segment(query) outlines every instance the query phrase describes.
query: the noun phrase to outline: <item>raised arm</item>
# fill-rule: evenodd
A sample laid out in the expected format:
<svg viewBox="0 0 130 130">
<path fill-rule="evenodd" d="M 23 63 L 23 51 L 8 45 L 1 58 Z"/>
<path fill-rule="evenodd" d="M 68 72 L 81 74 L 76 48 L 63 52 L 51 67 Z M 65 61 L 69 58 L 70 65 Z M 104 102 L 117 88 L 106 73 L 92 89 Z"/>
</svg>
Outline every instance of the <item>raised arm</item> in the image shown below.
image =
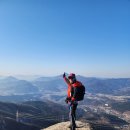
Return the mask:
<svg viewBox="0 0 130 130">
<path fill-rule="evenodd" d="M 67 85 L 71 86 L 71 84 L 69 80 L 66 76 L 64 72 L 63 76 L 64 80 L 67 84 Z"/>
</svg>

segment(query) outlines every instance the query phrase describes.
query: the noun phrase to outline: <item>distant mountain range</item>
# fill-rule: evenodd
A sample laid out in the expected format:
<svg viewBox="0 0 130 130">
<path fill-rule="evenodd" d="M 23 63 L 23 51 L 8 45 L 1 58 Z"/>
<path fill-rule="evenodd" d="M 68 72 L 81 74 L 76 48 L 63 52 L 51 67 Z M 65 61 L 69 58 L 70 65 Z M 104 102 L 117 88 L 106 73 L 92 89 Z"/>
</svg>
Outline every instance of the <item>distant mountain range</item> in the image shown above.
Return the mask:
<svg viewBox="0 0 130 130">
<path fill-rule="evenodd" d="M 86 87 L 88 92 L 92 93 L 96 93 L 111 94 L 118 95 L 122 95 L 123 92 L 126 95 L 130 95 L 129 91 L 127 94 L 127 90 L 130 90 L 130 78 L 108 78 L 104 79 L 94 78 L 88 78 L 80 76 L 77 78 L 84 83 Z"/>
<path fill-rule="evenodd" d="M 23 80 L 19 80 L 11 76 L 8 77 L 0 79 L 0 95 L 15 95 L 28 94 L 35 93 L 39 92 L 38 88 L 31 83 L 27 81 Z"/>
<path fill-rule="evenodd" d="M 64 81 L 61 74 L 60 76 L 48 77 L 41 77 L 34 79 L 30 81 L 25 80 L 21 80 L 11 76 L 7 77 L 0 77 L 0 95 L 8 96 L 11 95 L 15 95 L 34 94 L 54 94 L 58 93 L 62 97 L 66 95 L 67 86 Z M 96 94 L 99 93 L 105 94 L 122 95 L 130 95 L 130 78 L 116 78 L 118 79 L 111 78 L 113 79 L 107 78 L 103 79 L 99 78 L 94 78 L 79 76 L 77 76 L 77 79 L 82 82 L 85 86 L 88 93 Z"/>
<path fill-rule="evenodd" d="M 20 129 L 29 130 L 38 130 L 42 129 L 59 122 L 68 120 L 68 115 L 69 111 L 66 104 L 65 106 L 64 101 L 66 96 L 67 86 L 62 77 L 62 75 L 51 77 L 38 77 L 31 79 L 27 80 L 23 80 L 16 77 L 11 76 L 7 77 L 0 77 L 0 101 L 7 101 L 5 102 L 0 102 L 0 130 L 11 130 L 9 129 L 16 130 Z M 130 78 L 121 78 L 113 79 L 115 78 L 110 79 L 106 78 L 105 79 L 81 76 L 77 76 L 77 80 L 81 81 L 86 87 L 86 91 L 85 100 L 82 102 L 80 104 L 77 111 L 78 117 L 80 120 L 80 117 L 87 121 L 94 122 L 98 122 L 99 124 L 104 121 L 109 124 L 113 123 L 123 125 L 128 123 L 116 116 L 103 113 L 95 113 L 88 107 L 86 112 L 86 107 L 90 105 L 93 107 L 99 106 L 103 106 L 107 102 L 113 109 L 118 111 L 123 112 L 129 111 L 129 101 L 126 103 L 118 103 L 112 99 L 110 95 L 121 95 L 125 96 L 130 95 Z M 92 127 L 95 128 L 95 124 L 91 123 Z M 103 99 L 101 95 L 109 96 L 109 98 L 104 96 Z M 19 118 L 16 122 L 16 114 Z M 8 103 L 11 101 L 16 103 Z M 102 130 L 105 130 L 106 125 Z M 107 128 L 111 129 L 108 125 Z M 57 102 L 55 103 L 51 101 Z M 84 108 L 85 105 L 85 110 Z M 97 130 L 99 129 L 94 129 Z"/>
</svg>

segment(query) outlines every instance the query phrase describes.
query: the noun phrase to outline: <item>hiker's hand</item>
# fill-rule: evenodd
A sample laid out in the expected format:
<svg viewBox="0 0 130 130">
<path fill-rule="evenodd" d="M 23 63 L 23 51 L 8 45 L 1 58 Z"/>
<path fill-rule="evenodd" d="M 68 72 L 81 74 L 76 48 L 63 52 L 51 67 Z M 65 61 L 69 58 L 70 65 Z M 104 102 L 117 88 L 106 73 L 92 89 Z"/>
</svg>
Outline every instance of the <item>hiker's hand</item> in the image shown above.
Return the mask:
<svg viewBox="0 0 130 130">
<path fill-rule="evenodd" d="M 65 73 L 64 71 L 63 78 L 67 77 L 66 76 Z"/>
<path fill-rule="evenodd" d="M 68 103 L 68 101 L 66 97 L 65 101 L 67 105 Z"/>
<path fill-rule="evenodd" d="M 72 97 L 70 103 L 70 105 L 73 105 L 75 102 L 76 101 L 75 98 Z"/>
<path fill-rule="evenodd" d="M 73 96 L 71 99 L 71 102 L 74 102 L 75 100 L 75 98 Z"/>
<path fill-rule="evenodd" d="M 69 101 L 70 103 L 71 99 L 72 98 L 66 97 L 65 102 L 68 104 Z"/>
</svg>

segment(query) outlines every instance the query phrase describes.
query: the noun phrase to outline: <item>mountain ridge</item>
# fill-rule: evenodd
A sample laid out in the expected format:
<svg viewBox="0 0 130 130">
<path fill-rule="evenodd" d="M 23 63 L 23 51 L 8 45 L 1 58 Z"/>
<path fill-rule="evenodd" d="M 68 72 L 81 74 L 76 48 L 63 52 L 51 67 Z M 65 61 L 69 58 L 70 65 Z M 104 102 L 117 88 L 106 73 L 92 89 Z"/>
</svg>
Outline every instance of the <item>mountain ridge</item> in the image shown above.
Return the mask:
<svg viewBox="0 0 130 130">
<path fill-rule="evenodd" d="M 20 79 L 20 80 L 16 77 L 10 76 L 2 78 L 0 78 L 0 95 L 15 95 L 19 94 L 19 95 L 23 94 L 36 93 L 49 93 L 47 94 L 66 92 L 67 87 L 62 77 L 62 75 L 57 75 L 59 76 L 45 77 L 39 77 L 33 80 L 29 81 Z M 81 81 L 85 86 L 88 93 L 96 94 L 99 93 L 107 94 L 120 95 L 124 94 L 128 96 L 129 94 L 130 96 L 130 78 L 105 78 L 87 77 L 79 75 L 77 75 L 77 80 Z M 66 94 L 64 93 L 62 96 L 63 96 Z"/>
</svg>

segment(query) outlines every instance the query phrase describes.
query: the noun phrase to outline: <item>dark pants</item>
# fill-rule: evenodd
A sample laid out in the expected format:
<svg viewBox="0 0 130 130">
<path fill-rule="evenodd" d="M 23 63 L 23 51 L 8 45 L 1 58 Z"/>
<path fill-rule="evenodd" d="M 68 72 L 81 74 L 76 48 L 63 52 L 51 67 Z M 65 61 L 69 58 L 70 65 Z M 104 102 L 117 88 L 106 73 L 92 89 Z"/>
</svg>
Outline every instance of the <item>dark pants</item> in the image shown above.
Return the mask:
<svg viewBox="0 0 130 130">
<path fill-rule="evenodd" d="M 73 123 L 75 126 L 76 115 L 76 111 L 78 103 L 77 102 L 73 102 L 75 103 L 69 105 L 69 107 L 70 111 L 69 116 L 71 123 Z"/>
</svg>

